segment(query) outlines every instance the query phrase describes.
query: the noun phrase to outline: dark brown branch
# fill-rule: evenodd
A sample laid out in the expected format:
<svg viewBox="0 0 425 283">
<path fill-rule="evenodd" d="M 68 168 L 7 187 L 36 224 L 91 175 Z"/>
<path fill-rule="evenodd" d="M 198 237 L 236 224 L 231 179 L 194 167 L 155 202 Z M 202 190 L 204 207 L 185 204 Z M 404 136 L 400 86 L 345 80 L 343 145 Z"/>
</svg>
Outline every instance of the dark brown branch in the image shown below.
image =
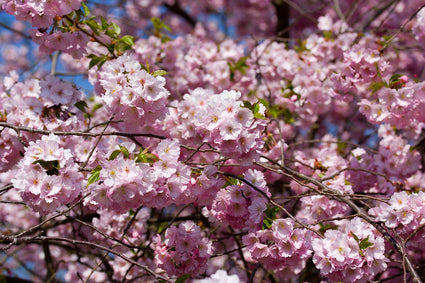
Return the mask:
<svg viewBox="0 0 425 283">
<path fill-rule="evenodd" d="M 275 8 L 276 12 L 277 20 L 276 33 L 279 37 L 288 38 L 290 37 L 289 28 L 290 11 L 290 7 L 286 1 L 278 0 L 272 0 L 272 3 Z"/>
<path fill-rule="evenodd" d="M 6 122 L 0 122 L 0 127 L 4 127 L 12 129 L 19 133 L 20 131 L 40 134 L 45 135 L 52 134 L 62 136 L 80 136 L 93 137 L 97 137 L 101 135 L 101 133 L 93 133 L 77 131 L 71 132 L 42 130 L 38 129 L 13 125 Z M 112 136 L 135 137 L 149 137 L 161 139 L 166 139 L 166 137 L 154 134 L 136 133 L 111 132 L 105 132 L 102 136 Z"/>
<path fill-rule="evenodd" d="M 164 5 L 169 11 L 179 16 L 184 19 L 187 23 L 193 27 L 195 27 L 196 23 L 196 20 L 185 11 L 180 5 L 178 1 L 175 1 L 174 4 L 171 5 L 166 3 Z"/>
</svg>

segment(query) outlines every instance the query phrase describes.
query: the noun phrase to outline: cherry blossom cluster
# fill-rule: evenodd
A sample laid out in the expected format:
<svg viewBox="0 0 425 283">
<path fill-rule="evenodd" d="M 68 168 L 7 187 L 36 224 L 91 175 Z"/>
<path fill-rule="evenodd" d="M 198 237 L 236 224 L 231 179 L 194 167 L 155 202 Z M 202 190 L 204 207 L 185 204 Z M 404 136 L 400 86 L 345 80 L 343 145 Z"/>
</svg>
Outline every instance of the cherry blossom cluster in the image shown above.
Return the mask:
<svg viewBox="0 0 425 283">
<path fill-rule="evenodd" d="M 68 33 L 60 32 L 61 31 L 52 33 L 38 29 L 34 29 L 29 31 L 33 41 L 39 45 L 40 52 L 44 52 L 46 54 L 50 54 L 58 50 L 64 52 L 73 56 L 73 58 L 80 59 L 87 54 L 86 47 L 90 39 L 88 36 L 81 31 L 67 32 Z"/>
<path fill-rule="evenodd" d="M 74 162 L 71 150 L 62 148 L 62 143 L 59 137 L 54 135 L 44 136 L 39 140 L 35 142 L 31 142 L 25 152 L 24 158 L 19 162 L 16 174 L 12 182 L 14 186 L 21 194 L 22 198 L 30 208 L 43 215 L 54 211 L 63 205 L 71 203 L 79 196 L 83 189 L 83 185 L 84 175 L 78 171 L 78 165 Z"/>
<path fill-rule="evenodd" d="M 406 75 L 394 77 L 394 78 L 390 83 L 390 87 L 382 87 L 371 97 L 367 99 L 363 99 L 359 102 L 360 110 L 368 119 L 372 123 L 378 124 L 387 123 L 392 125 L 400 129 L 410 129 L 418 131 L 420 130 L 421 123 L 425 122 L 424 118 L 422 114 L 425 108 L 425 103 L 424 82 L 415 83 L 413 82 L 408 82 L 408 79 Z"/>
<path fill-rule="evenodd" d="M 134 131 L 138 129 L 142 129 L 146 126 L 154 123 L 156 119 L 163 118 L 167 111 L 166 105 L 169 92 L 165 87 L 165 79 L 161 76 L 154 77 L 145 70 L 141 68 L 141 65 L 135 57 L 128 54 L 126 54 L 114 60 L 105 63 L 100 71 L 97 75 L 96 81 L 98 81 L 100 86 L 99 91 L 102 101 L 106 106 L 109 112 L 115 114 L 118 120 L 125 117 L 126 123 L 120 124 L 121 129 L 128 129 L 128 131 Z"/>
<path fill-rule="evenodd" d="M 243 107 L 243 103 L 240 101 L 241 93 L 234 90 L 221 92 L 219 95 L 210 90 L 197 88 L 184 96 L 182 101 L 173 103 L 174 109 L 171 110 L 164 123 L 164 130 L 170 131 L 169 133 L 172 137 L 177 138 L 191 145 L 196 145 L 196 143 L 207 143 L 216 148 L 223 156 L 237 160 L 243 163 L 251 163 L 253 159 L 258 158 L 258 149 L 261 149 L 263 142 L 261 132 L 265 124 L 264 120 L 254 118 L 254 114 L 250 109 Z M 259 104 L 258 114 L 264 116 L 265 110 L 263 105 Z"/>
<path fill-rule="evenodd" d="M 345 282 L 366 282 L 372 279 L 374 275 L 386 270 L 388 260 L 385 256 L 385 245 L 383 236 L 376 231 L 372 226 L 360 218 L 357 217 L 342 226 L 337 230 L 327 230 L 324 235 L 324 238 L 315 238 L 312 240 L 313 258 L 313 262 L 320 271 L 321 274 L 332 280 L 338 281 L 343 277 Z"/>
<path fill-rule="evenodd" d="M 311 255 L 311 231 L 301 228 L 295 228 L 295 224 L 293 220 L 289 218 L 279 219 L 274 220 L 270 229 L 260 230 L 248 234 L 243 237 L 243 242 L 248 250 L 252 259 L 261 263 L 268 269 L 274 270 L 281 280 L 294 278 L 298 274 L 304 269 L 307 260 Z"/>
<path fill-rule="evenodd" d="M 379 221 L 384 222 L 387 227 L 396 231 L 402 237 L 411 239 L 407 242 L 407 246 L 417 253 L 421 253 L 424 249 L 423 244 L 423 238 L 425 237 L 424 230 L 422 228 L 424 224 L 424 212 L 425 195 L 423 191 L 409 194 L 405 191 L 393 193 L 388 203 L 381 202 L 375 207 L 369 210 L 369 214 L 374 215 L 376 220 Z"/>
<path fill-rule="evenodd" d="M 48 1 L 44 0 L 38 1 L 23 0 L 25 1 L 10 0 L 2 1 L 2 8 L 8 13 L 12 15 L 16 16 L 17 20 L 25 21 L 29 21 L 33 27 L 46 28 L 50 26 L 53 22 L 57 16 L 62 16 L 68 14 L 73 11 L 79 9 L 83 0 L 74 0 L 66 1 L 58 0 Z"/>
<path fill-rule="evenodd" d="M 82 98 L 83 95 L 74 85 L 69 82 L 61 80 L 56 77 L 47 75 L 42 79 L 29 79 L 23 82 L 18 82 L 18 74 L 12 71 L 9 76 L 4 78 L 3 84 L 0 91 L 0 105 L 1 121 L 11 123 L 15 125 L 23 126 L 42 129 L 57 130 L 71 130 L 76 127 L 81 123 L 79 114 L 74 112 L 76 110 L 74 103 Z M 0 153 L 1 158 L 0 171 L 5 171 L 11 169 L 21 158 L 20 152 L 24 152 L 24 146 L 14 130 L 10 129 L 4 129 L 0 138 L 3 145 L 3 149 Z M 22 139 L 28 142 L 38 140 L 39 136 L 34 135 L 27 133 L 22 133 Z"/>
<path fill-rule="evenodd" d="M 208 259 L 209 259 L 212 254 L 212 244 L 206 237 L 202 236 L 202 230 L 193 221 L 186 221 L 177 227 L 173 226 L 169 228 L 165 231 L 164 239 L 162 240 L 160 235 L 154 236 L 155 256 L 155 261 L 158 266 L 159 267 L 167 271 L 168 274 L 180 276 L 188 273 L 194 276 L 201 274 L 205 272 Z"/>
<path fill-rule="evenodd" d="M 323 140 L 324 143 L 317 147 L 308 150 L 298 151 L 294 151 L 295 160 L 297 161 L 295 165 L 301 173 L 318 178 L 318 179 L 327 178 L 326 181 L 322 182 L 330 189 L 339 193 L 349 194 L 353 193 L 353 187 L 349 180 L 351 172 L 344 171 L 340 172 L 338 171 L 348 167 L 347 161 L 338 154 L 338 147 L 332 137 L 326 136 Z M 334 217 L 342 217 L 348 215 L 351 211 L 347 205 L 343 203 L 322 195 L 313 195 L 304 197 L 300 199 L 300 207 L 296 214 L 297 218 L 306 223 L 312 224 L 316 222 Z M 291 181 L 290 185 L 293 192 L 297 194 L 301 194 L 307 192 L 308 188 L 301 185 L 295 181 Z M 332 178 L 328 178 L 336 173 L 340 173 Z"/>
<path fill-rule="evenodd" d="M 357 148 L 352 151 L 352 156 L 350 162 L 350 168 L 361 168 L 372 172 L 376 172 L 383 175 L 379 176 L 373 174 L 356 171 L 351 173 L 349 181 L 353 184 L 354 191 L 373 191 L 391 195 L 395 191 L 395 186 L 393 182 L 403 180 L 403 178 L 410 177 L 422 167 L 420 153 L 412 148 L 405 139 L 395 134 L 394 130 L 388 125 L 384 125 L 379 128 L 378 134 L 381 138 L 379 145 L 379 152 L 376 154 L 370 154 L 365 149 Z M 384 179 L 382 176 L 388 176 Z"/>
<path fill-rule="evenodd" d="M 128 0 L 111 13 L 108 6 L 90 1 L 79 10 L 82 0 L 22 1 L 0 1 L 6 12 L 31 23 L 33 31 L 12 23 L 5 34 L 0 30 L 1 55 L 5 57 L 0 86 L 0 259 L 8 275 L 27 267 L 38 281 L 56 280 L 55 274 L 64 274 L 64 280 L 91 282 L 161 281 L 226 282 L 304 280 L 320 274 L 319 280 L 353 282 L 401 280 L 410 276 L 415 283 L 421 280 L 420 264 L 424 261 L 425 177 L 422 158 L 425 115 L 424 76 L 425 9 L 421 0 L 391 1 L 370 1 L 361 5 L 352 0 L 323 5 L 323 1 L 260 1 Z M 76 72 L 87 78 L 94 88 L 90 98 L 80 90 L 88 85 L 76 80 L 78 86 L 67 81 Z M 62 50 L 48 60 L 33 52 L 34 42 L 44 54 Z M 89 18 L 88 13 L 106 16 Z M 40 64 L 29 66 L 36 57 Z M 120 38 L 121 30 L 129 35 Z"/>
<path fill-rule="evenodd" d="M 204 35 L 196 33 L 197 34 L 178 37 L 176 39 L 165 42 L 161 42 L 160 38 L 152 36 L 146 39 L 140 39 L 135 42 L 135 51 L 140 62 L 148 62 L 152 64 L 159 62 L 160 67 L 165 69 L 170 73 L 167 77 L 167 85 L 171 86 L 174 91 L 173 95 L 185 94 L 190 90 L 199 87 L 212 89 L 217 92 L 230 89 L 235 83 L 230 78 L 230 74 L 229 63 L 235 63 L 244 56 L 243 48 L 231 39 L 227 39 L 218 44 L 212 40 L 207 39 Z M 240 75 L 238 71 L 234 76 L 233 80 L 239 80 Z"/>
<path fill-rule="evenodd" d="M 223 183 L 223 181 L 215 177 L 216 168 L 212 166 L 206 168 L 201 172 L 192 174 L 190 167 L 178 161 L 180 154 L 180 148 L 177 142 L 170 140 L 162 140 L 153 151 L 156 154 L 148 153 L 137 153 L 135 144 L 129 143 L 125 150 L 132 154 L 127 157 L 122 153 L 115 158 L 103 159 L 99 160 L 101 168 L 98 181 L 88 187 L 92 194 L 84 201 L 93 208 L 105 209 L 125 214 L 130 208 L 136 208 L 141 204 L 151 207 L 166 207 L 172 204 L 185 204 L 193 202 L 203 205 L 212 203 L 212 198 Z M 118 147 L 113 151 L 108 153 L 110 157 L 120 148 Z"/>
<path fill-rule="evenodd" d="M 249 231 L 255 231 L 261 226 L 264 214 L 263 213 L 267 208 L 267 200 L 261 192 L 270 197 L 270 193 L 266 185 L 266 182 L 262 173 L 257 170 L 248 169 L 244 174 L 244 178 L 260 191 L 255 190 L 247 184 L 239 182 L 225 187 L 218 192 L 214 200 L 210 209 L 206 208 L 205 207 L 204 214 L 221 226 L 225 227 L 229 225 L 235 229 L 245 229 Z"/>
</svg>

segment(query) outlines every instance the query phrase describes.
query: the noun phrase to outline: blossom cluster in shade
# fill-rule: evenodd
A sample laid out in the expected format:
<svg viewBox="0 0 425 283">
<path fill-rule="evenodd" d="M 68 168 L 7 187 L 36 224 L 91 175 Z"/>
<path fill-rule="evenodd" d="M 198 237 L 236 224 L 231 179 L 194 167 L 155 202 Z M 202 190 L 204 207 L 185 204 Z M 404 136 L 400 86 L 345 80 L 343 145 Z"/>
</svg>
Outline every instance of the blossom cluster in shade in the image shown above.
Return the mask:
<svg viewBox="0 0 425 283">
<path fill-rule="evenodd" d="M 254 231 L 261 227 L 262 221 L 263 223 L 264 212 L 267 208 L 268 201 L 265 196 L 270 197 L 270 193 L 266 185 L 266 182 L 263 175 L 260 171 L 249 169 L 244 173 L 244 177 L 251 185 L 255 186 L 257 190 L 255 190 L 250 186 L 245 183 L 237 182 L 237 184 L 229 185 L 219 190 L 213 201 L 211 208 L 206 207 L 203 214 L 207 216 L 213 221 L 224 227 L 230 226 L 236 229 L 244 229 L 250 231 Z"/>
<path fill-rule="evenodd" d="M 186 221 L 177 227 L 173 226 L 169 228 L 165 231 L 164 239 L 162 240 L 160 235 L 154 236 L 155 260 L 156 264 L 161 268 L 167 271 L 168 274 L 180 276 L 185 274 L 189 274 L 195 276 L 204 272 L 206 268 L 206 264 L 212 253 L 212 244 L 207 238 L 203 236 L 200 227 L 196 225 L 193 221 Z"/>
<path fill-rule="evenodd" d="M 270 229 L 260 230 L 248 234 L 243 237 L 243 242 L 246 246 L 252 259 L 261 263 L 268 269 L 274 270 L 281 280 L 293 278 L 303 270 L 306 264 L 307 259 L 311 257 L 311 231 L 306 230 L 305 228 L 295 227 L 296 225 L 292 219 L 288 218 L 283 219 L 281 218 L 273 221 Z"/>
</svg>

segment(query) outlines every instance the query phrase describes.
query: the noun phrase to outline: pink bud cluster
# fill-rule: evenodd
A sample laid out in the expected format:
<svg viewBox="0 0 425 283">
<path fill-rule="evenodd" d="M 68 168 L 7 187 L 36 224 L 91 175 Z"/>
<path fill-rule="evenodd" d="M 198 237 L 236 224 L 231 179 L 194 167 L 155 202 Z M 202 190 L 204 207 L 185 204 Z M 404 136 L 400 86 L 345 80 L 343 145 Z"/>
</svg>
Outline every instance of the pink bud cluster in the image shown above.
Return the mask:
<svg viewBox="0 0 425 283">
<path fill-rule="evenodd" d="M 59 0 L 53 0 L 49 1 L 45 0 L 36 1 L 26 0 L 6 0 L 2 1 L 3 5 L 2 7 L 8 13 L 15 16 L 18 20 L 29 21 L 33 27 L 43 28 L 47 28 L 52 24 L 55 17 L 65 15 L 70 13 L 75 10 L 79 9 L 83 0 L 69 0 L 65 1 Z"/>
<path fill-rule="evenodd" d="M 260 230 L 248 234 L 243 237 L 243 242 L 248 250 L 252 259 L 261 263 L 268 269 L 276 271 L 280 279 L 289 279 L 293 278 L 303 270 L 307 260 L 311 255 L 311 232 L 303 228 L 295 228 L 295 222 L 291 219 L 287 218 L 274 220 L 270 229 Z"/>
<path fill-rule="evenodd" d="M 154 77 L 146 71 L 142 69 L 140 64 L 133 55 L 126 54 L 114 60 L 106 62 L 98 74 L 98 80 L 101 87 L 100 95 L 109 112 L 115 114 L 117 119 L 125 118 L 125 123 L 120 123 L 119 126 L 122 130 L 127 130 L 133 132 L 143 128 L 147 125 L 153 125 L 156 119 L 163 118 L 167 111 L 166 105 L 169 91 L 165 89 L 165 78 L 158 76 Z"/>
<path fill-rule="evenodd" d="M 164 240 L 162 240 L 160 235 L 154 236 L 155 262 L 157 266 L 163 269 L 170 275 L 175 275 L 180 276 L 188 273 L 194 276 L 201 274 L 206 270 L 208 260 L 212 254 L 212 243 L 205 237 L 203 237 L 200 227 L 191 221 L 187 221 L 176 227 L 171 227 L 166 230 Z"/>
<path fill-rule="evenodd" d="M 19 162 L 17 171 L 15 177 L 12 181 L 13 185 L 21 194 L 22 198 L 30 208 L 43 215 L 53 212 L 63 205 L 73 202 L 83 190 L 83 185 L 84 175 L 78 171 L 78 166 L 74 161 L 70 150 L 63 148 L 59 136 L 51 135 L 42 137 L 42 139 L 35 142 L 31 142 L 26 150 L 24 158 Z M 47 162 L 58 162 L 57 174 L 52 174 L 47 171 L 54 169 L 45 168 L 39 163 L 33 163 L 40 160 Z"/>
<path fill-rule="evenodd" d="M 337 281 L 343 278 L 345 282 L 366 282 L 372 279 L 374 275 L 386 270 L 388 259 L 384 256 L 385 250 L 384 238 L 369 224 L 357 217 L 347 222 L 345 226 L 340 226 L 339 230 L 328 230 L 324 233 L 325 238 L 316 238 L 312 240 L 312 246 L 314 253 L 313 258 L 313 262 L 320 271 L 321 275 L 325 276 L 333 281 Z"/>
<path fill-rule="evenodd" d="M 249 231 L 255 231 L 261 226 L 263 219 L 263 213 L 267 208 L 267 200 L 261 193 L 244 183 L 241 182 L 235 185 L 230 185 L 223 188 L 218 192 L 213 202 L 211 209 L 205 208 L 204 214 L 208 216 L 211 220 L 224 227 L 230 226 L 235 229 L 246 229 Z M 270 193 L 266 185 L 266 182 L 263 175 L 260 171 L 250 169 L 245 172 L 244 177 L 249 182 L 270 197 Z"/>
</svg>

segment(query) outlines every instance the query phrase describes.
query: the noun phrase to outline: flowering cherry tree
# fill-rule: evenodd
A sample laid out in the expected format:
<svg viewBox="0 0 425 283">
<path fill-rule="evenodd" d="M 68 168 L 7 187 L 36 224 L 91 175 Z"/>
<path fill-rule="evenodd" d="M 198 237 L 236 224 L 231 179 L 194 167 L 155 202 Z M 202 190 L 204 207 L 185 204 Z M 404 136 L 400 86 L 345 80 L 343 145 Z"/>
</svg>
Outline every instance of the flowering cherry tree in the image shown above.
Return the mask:
<svg viewBox="0 0 425 283">
<path fill-rule="evenodd" d="M 419 0 L 392 1 L 220 0 L 101 1 L 83 0 L 1 0 L 0 20 L 0 282 L 390 282 L 421 282 L 425 280 L 425 72 L 425 4 Z"/>
</svg>

